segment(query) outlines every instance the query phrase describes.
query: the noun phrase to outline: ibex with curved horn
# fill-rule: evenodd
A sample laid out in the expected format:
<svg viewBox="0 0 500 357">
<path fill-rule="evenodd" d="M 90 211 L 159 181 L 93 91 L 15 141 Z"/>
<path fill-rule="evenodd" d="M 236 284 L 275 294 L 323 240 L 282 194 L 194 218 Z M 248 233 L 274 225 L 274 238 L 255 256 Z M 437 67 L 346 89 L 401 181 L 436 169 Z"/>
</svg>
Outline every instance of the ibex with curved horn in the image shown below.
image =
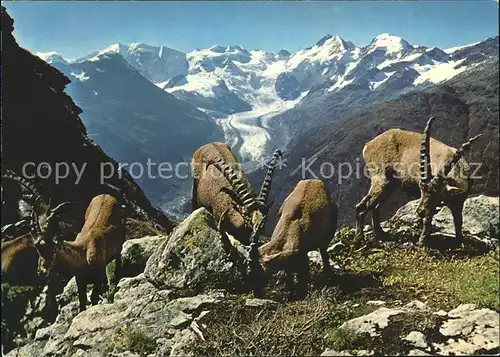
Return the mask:
<svg viewBox="0 0 500 357">
<path fill-rule="evenodd" d="M 419 241 L 419 245 L 424 245 L 430 234 L 432 219 L 438 205 L 442 203 L 449 207 L 452 213 L 454 222 L 457 245 L 462 241 L 462 227 L 463 219 L 462 215 L 463 205 L 468 195 L 469 189 L 469 167 L 463 156 L 465 151 L 469 150 L 472 143 L 479 138 L 482 134 L 477 135 L 466 142 L 457 150 L 453 149 L 453 154 L 444 162 L 437 162 L 437 172 L 433 177 L 432 172 L 432 160 L 433 156 L 431 152 L 430 137 L 430 130 L 434 117 L 431 117 L 427 123 L 424 133 L 421 146 L 420 181 L 421 198 L 417 210 L 418 215 L 422 219 L 423 227 Z"/>
<path fill-rule="evenodd" d="M 45 225 L 40 224 L 40 230 L 42 234 L 42 239 L 36 241 L 35 245 L 41 257 L 39 267 L 43 271 L 50 276 L 53 271 L 57 271 L 68 277 L 76 276 L 80 311 L 86 310 L 87 301 L 86 290 L 87 284 L 93 284 L 91 299 L 93 305 L 97 304 L 100 295 L 106 285 L 106 266 L 114 259 L 116 263 L 115 270 L 115 280 L 119 280 L 121 264 L 121 252 L 125 237 L 125 219 L 121 205 L 116 198 L 108 194 L 99 194 L 92 199 L 86 211 L 84 225 L 74 241 L 63 241 L 53 240 L 54 235 L 51 231 L 50 221 Z"/>
<path fill-rule="evenodd" d="M 34 205 L 37 203 L 43 203 L 35 198 L 41 197 L 40 192 L 31 182 L 9 170 L 5 170 L 2 174 L 2 178 L 12 180 L 24 187 L 32 193 L 34 199 L 30 225 L 31 225 L 31 232 L 21 235 L 16 236 L 15 232 L 18 231 L 15 226 L 23 226 L 26 218 L 14 224 L 10 224 L 2 227 L 2 238 L 7 231 L 11 231 L 15 238 L 11 240 L 7 241 L 2 240 L 1 247 L 2 273 L 2 281 L 14 285 L 33 285 L 41 283 L 42 280 L 37 271 L 37 264 L 39 256 L 36 249 L 35 244 L 38 231 L 36 230 L 37 226 L 34 224 L 35 210 L 45 211 L 40 217 L 41 222 L 49 222 L 65 204 L 61 204 L 51 210 L 48 205 L 40 208 Z"/>
<path fill-rule="evenodd" d="M 224 226 L 228 233 L 243 243 L 247 244 L 256 238 L 264 227 L 266 217 L 268 210 L 267 200 L 274 170 L 277 161 L 282 155 L 280 151 L 276 150 L 271 161 L 260 191 L 257 197 L 246 176 L 237 166 L 237 161 L 228 145 L 218 142 L 203 145 L 194 153 L 191 164 L 193 178 L 192 197 L 192 206 L 193 210 L 203 206 L 218 220 L 224 216 Z"/>
<path fill-rule="evenodd" d="M 362 199 L 356 207 L 356 235 L 357 239 L 363 238 L 363 224 L 365 216 L 370 210 L 372 214 L 373 232 L 376 238 L 382 239 L 384 233 L 380 225 L 379 211 L 380 206 L 397 187 L 410 191 L 419 188 L 421 192 L 421 197 L 418 209 L 418 215 L 422 218 L 424 227 L 419 240 L 419 245 L 424 245 L 430 233 L 431 222 L 438 206 L 443 204 L 449 207 L 453 215 L 457 242 L 462 240 L 462 209 L 470 187 L 470 167 L 462 156 L 479 135 L 464 143 L 459 150 L 430 138 L 430 127 L 435 117 L 430 117 L 423 134 L 399 129 L 391 129 L 377 136 L 365 145 L 363 151 L 363 158 L 370 172 L 371 184 L 368 194 Z"/>
</svg>

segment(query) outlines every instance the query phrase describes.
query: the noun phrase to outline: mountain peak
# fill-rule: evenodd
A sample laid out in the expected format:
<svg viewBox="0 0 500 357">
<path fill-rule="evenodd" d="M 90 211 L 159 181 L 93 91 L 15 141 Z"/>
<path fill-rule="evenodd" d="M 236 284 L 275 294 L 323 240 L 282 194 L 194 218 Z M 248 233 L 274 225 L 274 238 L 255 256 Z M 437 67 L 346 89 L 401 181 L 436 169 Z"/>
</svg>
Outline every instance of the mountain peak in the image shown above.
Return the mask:
<svg viewBox="0 0 500 357">
<path fill-rule="evenodd" d="M 277 57 L 281 60 L 288 59 L 291 55 L 291 54 L 288 50 L 284 49 L 281 49 L 278 53 Z"/>
<path fill-rule="evenodd" d="M 34 54 L 46 62 L 50 64 L 60 63 L 67 64 L 65 63 L 69 62 L 56 52 L 55 51 L 52 51 L 48 52 L 37 52 Z"/>
<path fill-rule="evenodd" d="M 99 51 L 98 55 L 100 55 L 108 53 L 118 53 L 122 52 L 119 50 L 125 49 L 123 48 L 127 47 L 120 43 L 116 43 L 112 44 L 103 50 Z"/>
<path fill-rule="evenodd" d="M 316 43 L 316 46 L 322 46 L 325 42 L 333 37 L 332 35 L 328 34 L 324 36 Z"/>
<path fill-rule="evenodd" d="M 329 34 L 327 34 L 319 40 L 315 45 L 319 47 L 324 46 L 337 47 L 342 50 L 349 49 L 355 47 L 353 43 L 351 42 L 346 41 L 339 36 L 337 35 L 333 36 Z"/>
<path fill-rule="evenodd" d="M 381 33 L 372 40 L 368 46 L 370 50 L 374 50 L 378 48 L 385 48 L 387 52 L 393 53 L 398 52 L 403 52 L 407 50 L 413 48 L 408 42 L 398 36 L 394 36 L 390 33 Z"/>
</svg>

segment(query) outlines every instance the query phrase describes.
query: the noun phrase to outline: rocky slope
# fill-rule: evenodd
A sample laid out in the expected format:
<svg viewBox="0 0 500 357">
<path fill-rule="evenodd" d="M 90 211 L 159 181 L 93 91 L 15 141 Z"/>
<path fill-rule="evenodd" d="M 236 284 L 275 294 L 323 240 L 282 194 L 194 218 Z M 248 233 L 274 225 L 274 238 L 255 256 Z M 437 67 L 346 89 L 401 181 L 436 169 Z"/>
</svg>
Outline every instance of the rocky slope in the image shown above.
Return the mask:
<svg viewBox="0 0 500 357">
<path fill-rule="evenodd" d="M 13 21 L 2 6 L 2 166 L 21 174 L 23 165 L 30 164 L 26 171 L 28 175 L 36 174 L 35 170 L 41 164 L 45 167 L 39 170 L 43 175 L 38 175 L 33 182 L 43 194 L 51 198 L 53 204 L 64 201 L 75 201 L 72 209 L 75 217 L 83 218 L 86 207 L 94 195 L 103 192 L 103 187 L 100 181 L 101 166 L 117 169 L 117 162 L 112 159 L 87 136 L 87 132 L 79 116 L 81 111 L 64 91 L 69 79 L 56 69 L 34 55 L 18 46 L 12 34 L 13 28 Z M 125 170 L 120 178 L 117 170 L 107 181 L 119 188 L 128 200 L 136 203 L 143 211 L 137 213 L 137 218 L 159 224 L 169 231 L 173 228 L 174 224 L 159 211 L 153 208 L 143 192 Z M 64 177 L 56 183 L 56 164 L 70 164 L 68 172 L 60 171 Z M 74 168 L 84 169 L 79 181 Z M 6 188 L 2 196 L 11 194 Z M 49 165 L 52 172 L 46 171 Z M 3 224 L 10 223 L 3 220 Z"/>
<path fill-rule="evenodd" d="M 497 353 L 499 348 L 498 301 L 482 300 L 481 304 L 474 303 L 482 296 L 480 291 L 475 291 L 476 296 L 457 297 L 461 304 L 456 304 L 454 292 L 441 285 L 440 294 L 430 295 L 420 289 L 398 292 L 394 285 L 405 281 L 371 277 L 368 285 L 367 266 L 385 248 L 368 250 L 355 258 L 363 261 L 364 273 L 348 267 L 347 260 L 353 253 L 346 252 L 333 255 L 336 279 L 318 288 L 314 283 L 309 298 L 300 302 L 286 302 L 273 284 L 269 286 L 268 296 L 276 300 L 256 299 L 241 294 L 247 291 L 244 262 L 234 258 L 234 247 L 223 244 L 212 216 L 203 208 L 194 212 L 168 236 L 155 237 L 153 250 L 150 237 L 135 241 L 135 257 L 130 247 L 124 247 L 125 260 L 147 260 L 146 265 L 135 271 L 135 276 L 121 279 L 112 302 L 108 300 L 78 314 L 75 281 L 70 282 L 58 299 L 62 307 L 55 324 L 35 331 L 29 343 L 10 352 L 7 356 L 25 355 L 48 356 L 162 356 L 212 354 L 244 355 L 249 354 L 269 355 L 310 354 L 329 356 L 336 355 L 370 355 L 383 353 L 393 355 L 436 355 Z M 466 238 L 472 238 L 471 232 L 489 241 L 490 246 L 498 246 L 498 233 L 490 230 L 492 223 L 498 229 L 498 198 L 483 197 L 467 200 L 464 227 Z M 429 254 L 412 248 L 408 240 L 412 235 L 402 231 L 401 224 L 389 230 L 396 241 L 398 254 Z M 413 202 L 386 223 L 387 228 L 397 221 L 411 228 L 412 218 L 407 216 Z M 462 278 L 469 275 L 467 264 L 481 258 L 470 257 L 465 259 L 453 258 L 463 268 L 459 270 Z M 313 280 L 321 264 L 310 253 L 310 261 Z M 437 222 L 435 233 L 446 236 L 447 224 Z M 435 258 L 432 263 L 435 269 L 450 260 Z M 498 258 L 493 255 L 482 263 L 495 264 L 498 272 Z M 337 233 L 336 240 L 341 239 L 348 245 L 348 232 Z M 490 266 L 471 272 L 475 278 L 487 272 Z M 488 278 L 499 276 L 493 270 Z M 339 295 L 335 287 L 346 290 Z M 423 257 L 420 264 L 428 264 Z M 489 287 L 480 285 L 486 291 Z"/>
<path fill-rule="evenodd" d="M 472 193 L 484 193 L 490 195 L 498 195 L 498 142 L 499 138 L 498 119 L 499 111 L 498 100 L 499 94 L 498 59 L 485 63 L 446 82 L 421 91 L 410 92 L 394 100 L 383 102 L 357 111 L 323 112 L 329 119 L 329 124 L 311 130 L 296 139 L 296 143 L 285 152 L 286 167 L 276 171 L 271 190 L 271 194 L 277 203 L 272 209 L 275 213 L 280 204 L 300 179 L 311 178 L 313 174 L 324 179 L 333 197 L 339 206 L 340 222 L 346 224 L 352 224 L 354 220 L 354 207 L 368 191 L 369 180 L 363 173 L 364 164 L 362 154 L 363 145 L 380 133 L 391 128 L 398 128 L 422 132 L 428 118 L 433 114 L 436 118 L 431 136 L 447 144 L 456 147 L 460 145 L 469 137 L 482 133 L 482 137 L 475 143 L 467 157 L 470 163 L 482 164 L 477 172 L 479 178 L 474 180 Z M 381 213 L 387 218 L 408 199 L 403 195 L 396 194 L 383 205 Z M 252 174 L 252 179 L 255 185 L 261 180 L 261 173 Z M 323 166 L 323 177 L 320 170 L 323 163 L 327 163 Z M 350 166 L 353 174 L 348 174 Z"/>
</svg>

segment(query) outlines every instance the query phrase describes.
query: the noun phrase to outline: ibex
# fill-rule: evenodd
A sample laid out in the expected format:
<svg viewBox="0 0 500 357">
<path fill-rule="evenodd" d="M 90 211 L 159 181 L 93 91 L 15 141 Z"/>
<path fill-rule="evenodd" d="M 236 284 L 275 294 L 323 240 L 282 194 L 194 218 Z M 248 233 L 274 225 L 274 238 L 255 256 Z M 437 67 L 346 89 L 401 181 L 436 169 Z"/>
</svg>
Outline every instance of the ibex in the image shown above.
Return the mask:
<svg viewBox="0 0 500 357">
<path fill-rule="evenodd" d="M 444 204 L 450 208 L 454 219 L 456 242 L 460 242 L 462 238 L 462 209 L 470 187 L 470 168 L 462 155 L 480 135 L 472 138 L 461 146 L 458 150 L 431 138 L 429 133 L 434 117 L 431 117 L 428 121 L 423 135 L 415 132 L 397 129 L 391 129 L 379 135 L 365 145 L 363 151 L 363 158 L 370 172 L 371 184 L 368 194 L 357 204 L 356 209 L 357 222 L 356 227 L 356 235 L 357 239 L 363 238 L 363 225 L 365 215 L 371 210 L 372 216 L 373 233 L 377 239 L 382 239 L 384 233 L 380 225 L 379 209 L 384 200 L 398 187 L 404 190 L 420 189 L 421 197 L 417 212 L 422 219 L 423 227 L 418 243 L 420 246 L 425 245 L 430 233 L 432 218 L 440 204 Z"/>
<path fill-rule="evenodd" d="M 35 245 L 41 257 L 39 267 L 49 275 L 55 270 L 67 276 L 75 276 L 77 282 L 80 312 L 85 310 L 87 302 L 86 291 L 87 284 L 93 283 L 91 298 L 92 305 L 97 304 L 99 296 L 106 285 L 106 265 L 114 259 L 116 263 L 115 274 L 115 280 L 119 278 L 121 263 L 121 254 L 122 246 L 125 240 L 125 227 L 121 204 L 113 196 L 106 194 L 100 194 L 92 199 L 85 213 L 85 223 L 74 241 L 58 241 L 53 239 L 51 216 L 42 221 L 38 215 L 37 220 L 42 238 L 36 241 Z"/>
<path fill-rule="evenodd" d="M 293 274 L 297 272 L 299 283 L 297 297 L 304 297 L 307 293 L 309 272 L 308 251 L 319 249 L 323 264 L 323 273 L 327 278 L 331 273 L 327 249 L 336 232 L 338 212 L 336 204 L 331 198 L 323 182 L 317 179 L 301 180 L 285 200 L 278 213 L 277 224 L 272 234 L 270 241 L 257 248 L 253 242 L 250 248 L 250 267 L 252 283 L 254 287 L 254 292 L 259 296 L 263 295 L 263 289 L 269 277 L 275 272 L 281 270 L 285 270 L 286 283 L 292 297 L 294 293 Z"/>
<path fill-rule="evenodd" d="M 6 282 L 12 285 L 39 285 L 42 281 L 37 271 L 38 254 L 34 244 L 34 239 L 33 234 L 29 233 L 8 241 L 2 241 L 1 248 L 2 283 Z"/>
<path fill-rule="evenodd" d="M 20 235 L 18 227 L 25 225 L 27 220 L 24 219 L 14 224 L 9 224 L 2 227 L 1 260 L 2 258 L 2 282 L 6 282 L 12 285 L 37 285 L 43 282 L 37 271 L 38 254 L 34 244 L 37 233 L 32 231 L 28 233 Z M 17 175 L 9 169 L 2 173 L 2 178 L 12 180 L 23 186 L 37 196 L 41 195 L 34 185 L 24 178 Z M 58 206 L 48 214 L 55 214 L 62 206 Z M 7 241 L 4 239 L 7 234 L 15 237 Z M 34 228 L 32 220 L 29 224 Z"/>
<path fill-rule="evenodd" d="M 32 231 L 7 241 L 2 240 L 1 244 L 2 274 L 2 283 L 7 283 L 10 285 L 18 285 L 41 286 L 47 281 L 39 273 L 37 268 L 39 257 L 35 244 L 38 235 L 34 222 L 36 201 L 33 203 L 31 219 L 28 223 Z M 7 171 L 2 174 L 2 178 L 12 179 L 33 193 L 34 197 L 40 197 L 40 194 L 36 187 L 23 177 L 17 175 L 11 171 Z M 54 287 L 49 280 L 49 290 L 46 299 L 45 307 L 47 313 L 53 313 L 56 305 L 55 294 L 52 292 Z M 10 224 L 2 227 L 2 239 L 7 231 L 12 231 L 13 236 L 17 232 L 19 232 L 18 227 L 26 224 L 27 219 L 24 219 L 14 224 Z M 45 215 L 41 219 L 50 221 L 65 204 L 63 203 L 52 209 L 46 209 Z"/>
<path fill-rule="evenodd" d="M 224 215 L 224 226 L 228 233 L 246 245 L 258 235 L 264 226 L 268 210 L 267 200 L 274 170 L 277 161 L 282 155 L 280 151 L 276 150 L 270 163 L 258 196 L 254 194 L 252 187 L 246 176 L 237 166 L 237 161 L 228 145 L 218 142 L 203 145 L 194 153 L 191 164 L 193 180 L 192 193 L 192 206 L 193 210 L 204 206 L 218 221 Z"/>
</svg>

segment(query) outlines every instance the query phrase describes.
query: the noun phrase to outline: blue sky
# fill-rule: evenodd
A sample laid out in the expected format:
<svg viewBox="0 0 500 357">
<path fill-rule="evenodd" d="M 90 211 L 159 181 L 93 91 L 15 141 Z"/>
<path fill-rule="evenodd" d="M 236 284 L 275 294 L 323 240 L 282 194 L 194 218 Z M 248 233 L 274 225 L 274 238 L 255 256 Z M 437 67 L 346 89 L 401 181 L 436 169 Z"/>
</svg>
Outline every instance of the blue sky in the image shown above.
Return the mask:
<svg viewBox="0 0 500 357">
<path fill-rule="evenodd" d="M 21 46 L 35 52 L 56 51 L 67 58 L 77 58 L 117 42 L 125 43 L 142 42 L 153 45 L 163 45 L 183 51 L 189 51 L 218 44 L 227 45 L 239 44 L 249 49 L 258 48 L 275 52 L 282 48 L 294 51 L 312 45 L 326 34 L 336 34 L 359 45 L 366 45 L 376 35 L 385 32 L 401 37 L 413 44 L 447 48 L 472 43 L 498 34 L 498 2 L 491 0 L 457 1 L 399 1 L 379 2 L 371 1 L 349 2 L 345 1 L 255 2 L 144 2 L 140 1 L 80 2 L 2 2 L 15 22 L 15 36 Z"/>
</svg>

